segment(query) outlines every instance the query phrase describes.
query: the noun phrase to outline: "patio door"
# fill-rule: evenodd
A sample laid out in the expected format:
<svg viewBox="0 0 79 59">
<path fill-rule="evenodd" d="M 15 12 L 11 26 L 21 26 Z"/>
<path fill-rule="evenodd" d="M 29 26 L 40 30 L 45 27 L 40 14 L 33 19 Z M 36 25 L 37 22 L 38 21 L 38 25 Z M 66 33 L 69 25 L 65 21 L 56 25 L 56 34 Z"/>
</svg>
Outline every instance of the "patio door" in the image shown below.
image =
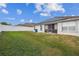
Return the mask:
<svg viewBox="0 0 79 59">
<path fill-rule="evenodd" d="M 56 28 L 55 25 L 57 24 L 48 24 L 48 32 L 57 33 L 57 29 L 54 28 Z"/>
</svg>

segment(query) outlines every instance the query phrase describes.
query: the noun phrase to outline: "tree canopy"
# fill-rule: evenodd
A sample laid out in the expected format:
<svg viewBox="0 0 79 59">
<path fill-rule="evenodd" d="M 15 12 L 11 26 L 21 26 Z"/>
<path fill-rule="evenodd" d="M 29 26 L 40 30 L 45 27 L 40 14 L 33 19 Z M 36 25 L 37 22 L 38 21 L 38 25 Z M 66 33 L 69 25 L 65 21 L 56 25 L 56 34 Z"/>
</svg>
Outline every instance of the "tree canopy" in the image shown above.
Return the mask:
<svg viewBox="0 0 79 59">
<path fill-rule="evenodd" d="M 10 23 L 4 22 L 0 22 L 0 24 L 5 25 L 12 25 Z"/>
</svg>

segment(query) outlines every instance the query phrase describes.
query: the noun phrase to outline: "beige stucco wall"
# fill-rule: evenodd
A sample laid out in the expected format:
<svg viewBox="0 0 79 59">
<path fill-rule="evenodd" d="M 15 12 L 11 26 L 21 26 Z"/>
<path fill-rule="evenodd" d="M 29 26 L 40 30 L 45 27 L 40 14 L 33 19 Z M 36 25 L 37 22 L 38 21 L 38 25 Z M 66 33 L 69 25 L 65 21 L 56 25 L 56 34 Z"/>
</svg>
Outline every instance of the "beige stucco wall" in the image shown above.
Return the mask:
<svg viewBox="0 0 79 59">
<path fill-rule="evenodd" d="M 0 31 L 33 31 L 34 29 L 34 27 L 30 27 L 18 26 L 14 26 L 4 25 L 0 25 Z"/>
<path fill-rule="evenodd" d="M 56 33 L 61 34 L 74 35 L 79 36 L 79 20 L 74 20 L 76 21 L 71 21 L 58 23 L 58 32 Z M 76 31 L 74 32 L 63 32 L 62 30 L 62 26 L 74 26 L 72 25 L 76 26 Z"/>
<path fill-rule="evenodd" d="M 37 28 L 38 32 L 45 32 L 44 27 L 44 25 L 42 25 L 42 30 L 40 30 L 40 25 L 36 25 L 35 28 L 36 30 Z"/>
</svg>

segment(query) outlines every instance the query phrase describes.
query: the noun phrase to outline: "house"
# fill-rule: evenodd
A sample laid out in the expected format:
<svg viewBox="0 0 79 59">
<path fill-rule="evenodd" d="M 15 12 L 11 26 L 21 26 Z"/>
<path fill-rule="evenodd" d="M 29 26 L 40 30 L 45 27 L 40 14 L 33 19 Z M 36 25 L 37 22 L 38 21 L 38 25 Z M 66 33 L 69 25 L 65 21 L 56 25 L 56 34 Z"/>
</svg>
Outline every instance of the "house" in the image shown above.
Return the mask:
<svg viewBox="0 0 79 59">
<path fill-rule="evenodd" d="M 35 26 L 35 30 L 37 30 L 37 32 L 45 32 L 49 33 L 47 32 L 54 33 L 61 34 L 74 35 L 79 36 L 79 16 L 60 16 L 62 17 L 57 17 L 51 18 L 47 20 L 41 22 L 36 25 Z"/>
<path fill-rule="evenodd" d="M 34 27 L 23 26 L 19 26 L 9 25 L 0 25 L 0 32 L 5 31 L 33 31 L 34 29 Z"/>
<path fill-rule="evenodd" d="M 36 23 L 26 23 L 22 24 L 15 25 L 17 26 L 21 26 L 30 27 L 34 27 Z"/>
</svg>

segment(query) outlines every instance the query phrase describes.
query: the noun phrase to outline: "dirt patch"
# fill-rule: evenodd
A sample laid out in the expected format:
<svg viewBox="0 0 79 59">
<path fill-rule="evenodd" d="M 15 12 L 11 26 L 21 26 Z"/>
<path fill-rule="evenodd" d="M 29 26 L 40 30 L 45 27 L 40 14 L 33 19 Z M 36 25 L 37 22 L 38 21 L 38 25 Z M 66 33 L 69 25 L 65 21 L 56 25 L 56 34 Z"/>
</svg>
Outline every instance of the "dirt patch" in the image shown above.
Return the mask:
<svg viewBox="0 0 79 59">
<path fill-rule="evenodd" d="M 49 56 L 57 56 L 62 55 L 62 51 L 57 48 L 47 48 L 41 52 L 42 55 Z"/>
</svg>

